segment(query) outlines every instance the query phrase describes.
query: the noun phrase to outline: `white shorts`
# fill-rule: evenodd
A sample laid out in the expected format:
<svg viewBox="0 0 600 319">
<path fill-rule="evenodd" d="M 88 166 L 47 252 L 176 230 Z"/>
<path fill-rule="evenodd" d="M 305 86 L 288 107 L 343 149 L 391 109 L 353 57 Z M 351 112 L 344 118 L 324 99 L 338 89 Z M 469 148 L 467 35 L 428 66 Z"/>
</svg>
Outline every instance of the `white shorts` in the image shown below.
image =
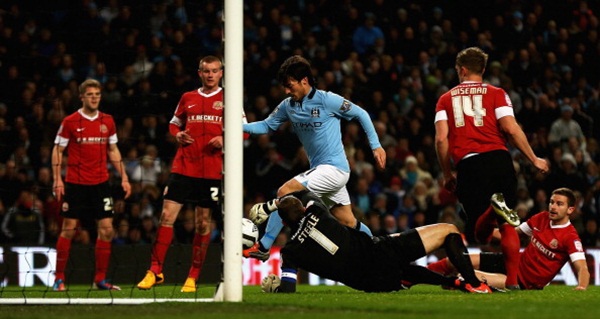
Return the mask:
<svg viewBox="0 0 600 319">
<path fill-rule="evenodd" d="M 337 204 L 346 205 L 350 205 L 351 203 L 349 194 L 346 188 L 346 183 L 348 182 L 350 174 L 341 170 L 335 166 L 329 165 L 319 165 L 314 168 L 308 170 L 294 177 L 294 179 L 303 185 L 307 189 L 313 192 L 321 198 L 329 208 Z"/>
</svg>

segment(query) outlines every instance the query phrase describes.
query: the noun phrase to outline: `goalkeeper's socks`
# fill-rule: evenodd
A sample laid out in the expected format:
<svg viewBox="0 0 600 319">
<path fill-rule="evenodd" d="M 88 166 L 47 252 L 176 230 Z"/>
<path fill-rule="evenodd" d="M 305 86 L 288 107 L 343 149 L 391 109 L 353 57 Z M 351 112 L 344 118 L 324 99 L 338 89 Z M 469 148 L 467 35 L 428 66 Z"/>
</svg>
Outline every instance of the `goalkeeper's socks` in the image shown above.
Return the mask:
<svg viewBox="0 0 600 319">
<path fill-rule="evenodd" d="M 468 251 L 463 242 L 460 234 L 456 233 L 449 233 L 444 240 L 444 248 L 449 259 L 468 284 L 470 284 L 474 287 L 478 287 L 480 283 L 479 279 L 476 276 Z"/>
<path fill-rule="evenodd" d="M 260 240 L 260 246 L 264 248 L 264 252 L 269 251 L 277 237 L 281 231 L 283 227 L 283 223 L 278 211 L 274 211 L 268 218 L 265 233 Z"/>
</svg>

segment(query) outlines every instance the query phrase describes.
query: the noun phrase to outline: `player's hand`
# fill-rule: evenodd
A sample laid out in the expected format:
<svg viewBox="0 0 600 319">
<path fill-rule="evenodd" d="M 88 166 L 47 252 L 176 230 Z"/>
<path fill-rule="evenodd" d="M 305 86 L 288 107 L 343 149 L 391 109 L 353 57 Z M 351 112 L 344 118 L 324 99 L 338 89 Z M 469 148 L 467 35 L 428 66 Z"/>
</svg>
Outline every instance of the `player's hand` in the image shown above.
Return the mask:
<svg viewBox="0 0 600 319">
<path fill-rule="evenodd" d="M 60 181 L 55 181 L 53 187 L 53 194 L 57 201 L 60 201 L 64 195 L 64 184 L 62 180 L 58 180 Z"/>
<path fill-rule="evenodd" d="M 277 275 L 273 274 L 269 274 L 267 277 L 263 278 L 262 282 L 261 283 L 261 289 L 263 292 L 270 293 L 274 293 L 278 292 L 279 287 L 281 283 L 280 279 Z"/>
<path fill-rule="evenodd" d="M 374 149 L 373 152 L 374 158 L 378 169 L 379 168 L 381 170 L 385 169 L 386 161 L 386 154 L 385 150 L 381 147 Z"/>
<path fill-rule="evenodd" d="M 583 291 L 587 290 L 587 288 L 583 286 L 579 285 L 574 288 L 572 289 L 575 290 Z"/>
<path fill-rule="evenodd" d="M 542 174 L 547 174 L 549 171 L 549 163 L 547 160 L 537 157 L 533 164 Z"/>
<path fill-rule="evenodd" d="M 125 193 L 124 198 L 127 199 L 131 194 L 131 187 L 130 183 L 126 180 L 127 181 L 122 181 L 121 185 L 124 192 Z"/>
<path fill-rule="evenodd" d="M 185 146 L 193 143 L 195 141 L 194 140 L 189 133 L 189 129 L 186 129 L 186 130 L 178 132 L 175 137 L 176 137 L 176 141 L 183 146 Z"/>
<path fill-rule="evenodd" d="M 222 149 L 223 147 L 223 137 L 221 136 L 216 136 L 209 140 L 208 144 L 212 147 L 216 149 Z"/>
<path fill-rule="evenodd" d="M 268 214 L 263 207 L 266 203 L 258 203 L 253 206 L 250 210 L 248 214 L 249 219 L 256 225 L 260 225 L 268 219 Z"/>
<path fill-rule="evenodd" d="M 453 175 L 449 175 L 451 176 L 445 176 L 444 179 L 444 188 L 451 192 L 455 192 L 456 188 L 457 181 L 455 176 Z"/>
<path fill-rule="evenodd" d="M 277 205 L 278 201 L 277 199 L 273 199 L 264 203 L 259 203 L 254 205 L 250 210 L 248 214 L 249 219 L 255 224 L 259 225 L 268 219 L 269 214 L 278 209 Z"/>
</svg>

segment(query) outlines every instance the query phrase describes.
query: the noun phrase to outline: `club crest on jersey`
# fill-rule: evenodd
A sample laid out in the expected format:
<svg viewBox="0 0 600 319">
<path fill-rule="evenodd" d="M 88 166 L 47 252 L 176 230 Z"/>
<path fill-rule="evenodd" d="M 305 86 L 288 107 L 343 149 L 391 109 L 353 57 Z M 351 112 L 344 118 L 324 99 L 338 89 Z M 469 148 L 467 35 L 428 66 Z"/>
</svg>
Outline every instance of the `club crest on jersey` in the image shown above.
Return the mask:
<svg viewBox="0 0 600 319">
<path fill-rule="evenodd" d="M 63 208 L 61 208 L 63 212 L 67 212 L 69 209 L 69 204 L 67 202 L 63 202 L 62 207 Z"/>
<path fill-rule="evenodd" d="M 311 117 L 315 118 L 319 118 L 320 116 L 320 110 L 317 108 L 313 108 L 311 111 Z"/>
<path fill-rule="evenodd" d="M 108 131 L 108 129 L 106 125 L 105 124 L 101 124 L 100 127 L 100 132 L 103 133 L 107 133 Z"/>
<path fill-rule="evenodd" d="M 551 248 L 556 249 L 558 246 L 558 240 L 554 238 L 554 239 L 551 240 L 549 244 Z"/>
<path fill-rule="evenodd" d="M 223 109 L 224 106 L 222 101 L 215 101 L 213 104 L 212 108 L 216 110 L 219 110 Z"/>
<path fill-rule="evenodd" d="M 344 100 L 340 108 L 340 111 L 345 112 L 349 111 L 351 108 L 352 107 L 350 102 L 348 100 Z"/>
</svg>

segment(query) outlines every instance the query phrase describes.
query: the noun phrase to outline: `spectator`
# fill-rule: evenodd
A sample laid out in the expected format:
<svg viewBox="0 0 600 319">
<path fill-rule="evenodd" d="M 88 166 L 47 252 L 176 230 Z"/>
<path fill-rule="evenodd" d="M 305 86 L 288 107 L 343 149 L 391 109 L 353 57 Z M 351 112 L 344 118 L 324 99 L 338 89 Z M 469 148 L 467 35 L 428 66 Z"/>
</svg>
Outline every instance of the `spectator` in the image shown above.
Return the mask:
<svg viewBox="0 0 600 319">
<path fill-rule="evenodd" d="M 1 228 L 4 235 L 10 243 L 17 245 L 43 245 L 45 238 L 45 227 L 42 215 L 39 209 L 35 204 L 35 197 L 32 191 L 24 190 L 20 192 L 18 200 L 13 207 L 10 207 L 3 219 Z"/>
<path fill-rule="evenodd" d="M 375 44 L 378 40 L 383 40 L 384 36 L 383 32 L 380 27 L 375 24 L 376 17 L 372 12 L 365 13 L 364 23 L 355 30 L 352 37 L 352 41 L 354 50 L 361 56 L 367 53 L 374 48 Z"/>
<path fill-rule="evenodd" d="M 586 148 L 586 141 L 580 125 L 576 121 L 572 119 L 573 113 L 573 109 L 569 104 L 569 100 L 564 100 L 562 105 L 560 107 L 561 113 L 561 117 L 553 122 L 548 133 L 548 142 L 562 147 L 564 151 L 568 151 L 568 142 L 569 138 L 574 137 L 578 139 L 580 143 L 580 147 L 584 149 Z"/>
</svg>

